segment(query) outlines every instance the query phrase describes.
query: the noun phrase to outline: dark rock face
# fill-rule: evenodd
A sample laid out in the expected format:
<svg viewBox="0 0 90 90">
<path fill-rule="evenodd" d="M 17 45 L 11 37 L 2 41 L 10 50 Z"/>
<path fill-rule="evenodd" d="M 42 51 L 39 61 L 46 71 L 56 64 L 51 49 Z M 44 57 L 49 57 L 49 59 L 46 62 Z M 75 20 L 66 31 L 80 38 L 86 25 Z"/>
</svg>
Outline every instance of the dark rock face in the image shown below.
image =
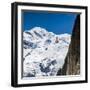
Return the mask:
<svg viewBox="0 0 90 90">
<path fill-rule="evenodd" d="M 57 75 L 79 75 L 80 73 L 80 15 L 78 15 L 75 22 L 75 26 L 74 26 L 72 34 L 71 41 L 68 52 L 66 57 L 65 62 L 63 66 L 63 68 L 58 71 Z"/>
</svg>

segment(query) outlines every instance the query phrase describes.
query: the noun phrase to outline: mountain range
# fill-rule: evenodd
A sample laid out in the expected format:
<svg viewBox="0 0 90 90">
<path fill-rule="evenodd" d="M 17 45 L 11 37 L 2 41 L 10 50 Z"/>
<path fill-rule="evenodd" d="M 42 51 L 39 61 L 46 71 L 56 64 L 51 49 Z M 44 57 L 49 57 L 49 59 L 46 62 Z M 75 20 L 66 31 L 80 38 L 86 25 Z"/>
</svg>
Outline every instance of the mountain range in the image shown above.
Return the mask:
<svg viewBox="0 0 90 90">
<path fill-rule="evenodd" d="M 69 46 L 71 39 L 71 35 L 67 33 L 62 34 L 58 34 L 58 35 L 43 28 L 39 27 L 35 27 L 30 30 L 25 30 L 23 33 L 23 77 L 35 77 L 52 76 L 56 76 L 59 69 L 62 68 L 65 62 L 65 58 L 67 54 Z"/>
</svg>

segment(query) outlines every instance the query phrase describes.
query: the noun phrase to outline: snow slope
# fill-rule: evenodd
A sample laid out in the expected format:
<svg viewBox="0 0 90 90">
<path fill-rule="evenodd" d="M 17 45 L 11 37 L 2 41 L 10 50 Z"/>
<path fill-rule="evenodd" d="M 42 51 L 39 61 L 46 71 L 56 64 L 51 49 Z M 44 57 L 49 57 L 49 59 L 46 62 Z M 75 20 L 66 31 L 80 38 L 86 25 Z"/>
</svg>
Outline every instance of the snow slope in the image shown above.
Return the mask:
<svg viewBox="0 0 90 90">
<path fill-rule="evenodd" d="M 63 34 L 57 35 L 52 32 L 48 32 L 48 31 L 40 27 L 35 27 L 30 30 L 26 31 L 23 32 L 23 77 L 34 77 L 51 76 L 56 76 L 57 72 L 61 67 L 62 69 L 63 63 L 64 65 L 64 60 L 68 51 L 68 49 L 70 42 L 71 38 L 70 34 Z"/>
</svg>

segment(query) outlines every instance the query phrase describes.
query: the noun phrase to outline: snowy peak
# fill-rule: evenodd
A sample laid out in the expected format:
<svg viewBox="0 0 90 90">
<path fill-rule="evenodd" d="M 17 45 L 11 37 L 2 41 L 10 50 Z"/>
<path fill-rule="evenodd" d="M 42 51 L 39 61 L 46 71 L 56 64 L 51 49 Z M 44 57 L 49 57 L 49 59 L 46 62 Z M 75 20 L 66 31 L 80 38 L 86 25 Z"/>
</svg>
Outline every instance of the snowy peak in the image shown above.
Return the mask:
<svg viewBox="0 0 90 90">
<path fill-rule="evenodd" d="M 24 32 L 23 35 L 24 39 L 23 37 L 24 47 L 25 49 L 26 47 L 26 49 L 38 46 L 39 48 L 40 45 L 43 46 L 51 44 L 59 43 L 57 44 L 65 45 L 69 44 L 70 40 L 70 34 L 64 33 L 66 34 L 63 34 L 57 35 L 52 32 L 48 32 L 46 29 L 39 27 L 35 27 L 30 30 Z"/>
<path fill-rule="evenodd" d="M 48 32 L 46 29 L 39 27 L 35 27 L 30 30 L 24 32 L 23 37 L 26 39 L 32 39 L 30 40 L 35 39 L 33 40 L 37 39 L 36 40 L 48 38 L 52 39 L 56 37 L 57 37 L 61 40 L 62 39 L 66 40 L 69 39 L 70 36 L 71 35 L 66 33 L 57 35 L 52 32 Z"/>
<path fill-rule="evenodd" d="M 40 33 L 41 32 L 46 33 L 47 32 L 46 29 L 39 27 L 35 27 L 33 28 L 28 32 L 35 32 L 35 31 Z"/>
<path fill-rule="evenodd" d="M 57 74 L 58 69 L 62 68 L 63 64 L 64 64 L 64 60 L 68 51 L 68 49 L 71 39 L 71 35 L 66 33 L 65 34 L 61 34 L 57 35 L 52 32 L 48 32 L 46 29 L 39 27 L 35 27 L 30 30 L 23 32 L 23 48 L 24 46 L 23 51 L 24 49 L 23 53 L 24 63 L 23 61 L 24 65 L 24 72 L 23 76 L 25 77 L 29 77 L 33 76 L 31 77 L 42 76 L 53 76 Z"/>
<path fill-rule="evenodd" d="M 31 30 L 24 32 L 30 35 L 32 35 L 32 37 L 38 38 L 42 38 L 48 34 L 48 32 L 43 28 L 39 27 L 35 27 L 31 29 Z"/>
</svg>

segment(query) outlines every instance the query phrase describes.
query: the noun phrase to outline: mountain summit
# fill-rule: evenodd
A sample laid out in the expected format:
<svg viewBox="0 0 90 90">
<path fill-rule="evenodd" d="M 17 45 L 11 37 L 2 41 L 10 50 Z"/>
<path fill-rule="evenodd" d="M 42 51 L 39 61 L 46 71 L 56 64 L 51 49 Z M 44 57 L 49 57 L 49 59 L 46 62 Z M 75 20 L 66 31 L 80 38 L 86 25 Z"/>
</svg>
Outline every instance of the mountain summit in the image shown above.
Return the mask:
<svg viewBox="0 0 90 90">
<path fill-rule="evenodd" d="M 68 51 L 69 43 L 70 45 L 71 35 L 66 33 L 64 34 L 59 34 L 57 35 L 52 32 L 48 32 L 46 29 L 39 27 L 35 27 L 30 30 L 26 31 L 23 32 L 23 77 L 36 77 L 40 76 L 38 77 L 47 76 L 54 76 L 56 75 L 58 70 L 61 68 L 62 68 L 63 64 L 64 64 L 64 60 Z"/>
</svg>

